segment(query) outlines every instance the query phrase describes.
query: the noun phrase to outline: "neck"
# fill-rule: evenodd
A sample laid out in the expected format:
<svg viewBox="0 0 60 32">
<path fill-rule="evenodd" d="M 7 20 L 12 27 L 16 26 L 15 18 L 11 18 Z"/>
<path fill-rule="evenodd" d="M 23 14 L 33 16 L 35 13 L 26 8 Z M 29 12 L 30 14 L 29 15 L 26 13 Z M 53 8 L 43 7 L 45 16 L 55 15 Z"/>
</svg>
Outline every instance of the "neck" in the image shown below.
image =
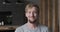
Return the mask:
<svg viewBox="0 0 60 32">
<path fill-rule="evenodd" d="M 27 23 L 29 28 L 31 29 L 35 29 L 37 26 L 37 24 L 35 23 L 31 23 L 29 22 Z"/>
</svg>

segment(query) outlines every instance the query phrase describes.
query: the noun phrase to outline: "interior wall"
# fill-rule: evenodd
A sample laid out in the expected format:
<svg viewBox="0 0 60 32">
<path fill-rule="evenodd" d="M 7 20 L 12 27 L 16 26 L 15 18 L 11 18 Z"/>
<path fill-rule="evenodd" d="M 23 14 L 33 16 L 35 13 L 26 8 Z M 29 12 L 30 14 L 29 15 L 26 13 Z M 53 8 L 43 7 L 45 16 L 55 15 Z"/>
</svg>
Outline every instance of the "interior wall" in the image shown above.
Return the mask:
<svg viewBox="0 0 60 32">
<path fill-rule="evenodd" d="M 58 9 L 59 8 L 60 10 L 60 6 L 58 6 L 59 2 L 58 4 L 58 0 L 40 0 L 40 19 L 39 17 L 40 21 L 39 19 L 40 23 L 41 24 L 46 25 L 50 28 L 52 32 L 59 32 L 59 24 L 60 20 L 59 22 L 60 19 L 59 16 L 60 18 L 59 13 L 60 15 L 59 11 L 60 12 Z"/>
<path fill-rule="evenodd" d="M 59 32 L 60 32 L 60 0 L 58 0 L 58 16 L 59 20 L 58 18 L 59 22 Z"/>
<path fill-rule="evenodd" d="M 33 2 L 35 4 L 39 5 L 40 4 L 40 0 L 25 0 L 23 1 Z"/>
</svg>

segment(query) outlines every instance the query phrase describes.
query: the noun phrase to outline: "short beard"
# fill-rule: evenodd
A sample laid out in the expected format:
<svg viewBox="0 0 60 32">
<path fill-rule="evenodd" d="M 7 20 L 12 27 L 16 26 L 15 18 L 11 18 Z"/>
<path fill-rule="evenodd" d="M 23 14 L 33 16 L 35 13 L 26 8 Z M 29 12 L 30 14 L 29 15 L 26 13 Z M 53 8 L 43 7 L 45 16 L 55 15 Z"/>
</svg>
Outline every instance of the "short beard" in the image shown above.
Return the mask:
<svg viewBox="0 0 60 32">
<path fill-rule="evenodd" d="M 33 22 L 29 20 L 30 21 L 28 22 L 33 24 L 37 22 L 36 20 L 34 21 Z"/>
</svg>

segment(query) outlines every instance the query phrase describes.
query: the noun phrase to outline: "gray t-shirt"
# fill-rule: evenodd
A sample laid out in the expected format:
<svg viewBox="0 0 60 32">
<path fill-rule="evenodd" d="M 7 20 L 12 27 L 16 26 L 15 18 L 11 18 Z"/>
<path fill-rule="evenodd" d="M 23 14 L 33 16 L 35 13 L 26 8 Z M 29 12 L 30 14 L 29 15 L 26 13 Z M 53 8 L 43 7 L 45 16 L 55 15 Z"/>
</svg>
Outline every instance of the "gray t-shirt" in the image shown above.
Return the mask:
<svg viewBox="0 0 60 32">
<path fill-rule="evenodd" d="M 16 29 L 15 32 L 49 32 L 48 29 L 48 27 L 47 26 L 39 25 L 38 25 L 36 29 L 29 29 L 27 26 L 27 24 L 25 24 L 21 26 Z"/>
</svg>

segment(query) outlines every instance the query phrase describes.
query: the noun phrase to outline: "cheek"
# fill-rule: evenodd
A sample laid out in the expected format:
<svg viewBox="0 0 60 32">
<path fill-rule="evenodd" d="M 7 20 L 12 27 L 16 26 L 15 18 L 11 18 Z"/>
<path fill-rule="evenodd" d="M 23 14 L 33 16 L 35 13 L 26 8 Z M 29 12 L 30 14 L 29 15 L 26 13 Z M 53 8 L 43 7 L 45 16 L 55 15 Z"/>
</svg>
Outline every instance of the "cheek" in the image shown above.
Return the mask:
<svg viewBox="0 0 60 32">
<path fill-rule="evenodd" d="M 25 15 L 28 19 L 29 15 L 27 12 Z"/>
<path fill-rule="evenodd" d="M 34 14 L 35 17 L 37 17 L 37 14 Z"/>
</svg>

